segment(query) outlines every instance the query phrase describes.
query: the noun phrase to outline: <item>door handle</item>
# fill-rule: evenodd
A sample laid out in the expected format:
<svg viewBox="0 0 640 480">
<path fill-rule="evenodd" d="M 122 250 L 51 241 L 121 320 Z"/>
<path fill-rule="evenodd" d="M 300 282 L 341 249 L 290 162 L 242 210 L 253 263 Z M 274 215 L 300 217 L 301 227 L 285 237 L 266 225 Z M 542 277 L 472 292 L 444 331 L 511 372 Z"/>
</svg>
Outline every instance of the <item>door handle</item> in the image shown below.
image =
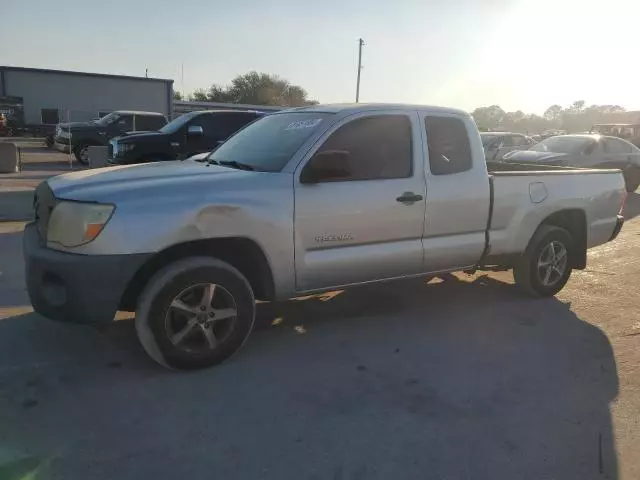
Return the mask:
<svg viewBox="0 0 640 480">
<path fill-rule="evenodd" d="M 421 195 L 416 194 L 412 192 L 404 192 L 402 195 L 396 198 L 396 201 L 408 205 L 410 205 L 423 199 L 423 196 Z"/>
</svg>

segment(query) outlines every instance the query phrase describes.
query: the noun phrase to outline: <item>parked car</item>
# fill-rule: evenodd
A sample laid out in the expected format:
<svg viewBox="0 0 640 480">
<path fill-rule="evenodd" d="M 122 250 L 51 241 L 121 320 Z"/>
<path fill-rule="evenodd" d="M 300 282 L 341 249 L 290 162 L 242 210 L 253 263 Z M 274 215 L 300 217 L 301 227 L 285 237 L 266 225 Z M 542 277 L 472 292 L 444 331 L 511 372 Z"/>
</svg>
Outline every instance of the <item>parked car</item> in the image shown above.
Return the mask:
<svg viewBox="0 0 640 480">
<path fill-rule="evenodd" d="M 597 124 L 592 127 L 589 133 L 598 133 L 603 135 L 614 136 L 627 140 L 636 146 L 640 148 L 640 125 L 636 124 L 619 124 L 611 123 L 609 124 Z"/>
<path fill-rule="evenodd" d="M 133 111 L 115 111 L 101 118 L 88 122 L 81 122 L 61 123 L 57 125 L 54 140 L 54 148 L 65 153 L 73 152 L 78 162 L 88 165 L 88 146 L 107 146 L 110 139 L 128 132 L 155 131 L 167 124 L 166 117 L 160 113 Z"/>
<path fill-rule="evenodd" d="M 249 110 L 244 111 L 214 110 L 212 111 L 196 111 L 185 114 L 173 120 L 157 132 L 149 132 L 115 138 L 109 142 L 108 160 L 109 164 L 129 164 L 180 159 L 184 159 L 196 154 L 211 151 L 232 134 L 249 123 L 265 115 L 261 112 Z"/>
<path fill-rule="evenodd" d="M 535 143 L 531 138 L 523 134 L 507 132 L 482 132 L 481 137 L 487 161 L 500 161 L 506 153 L 514 150 L 525 149 Z"/>
<path fill-rule="evenodd" d="M 242 346 L 254 326 L 255 300 L 278 300 L 377 281 L 462 270 L 513 268 L 516 285 L 533 296 L 552 296 L 563 288 L 573 269 L 584 269 L 587 249 L 614 239 L 623 225 L 624 182 L 620 170 L 586 170 L 485 162 L 480 136 L 469 113 L 435 106 L 361 105 L 312 106 L 270 114 L 237 132 L 210 155 L 206 163 L 176 161 L 102 169 L 88 176 L 82 171 L 50 178 L 38 186 L 35 193 L 35 221 L 26 226 L 23 239 L 28 291 L 36 313 L 58 321 L 99 324 L 112 321 L 117 310 L 134 311 L 137 335 L 148 354 L 163 365 L 180 370 L 211 366 L 229 357 Z"/>
<path fill-rule="evenodd" d="M 640 185 L 640 149 L 626 140 L 615 137 L 592 134 L 576 134 L 551 137 L 546 139 L 524 151 L 512 152 L 505 156 L 502 160 L 512 163 L 528 163 L 593 168 L 617 168 L 623 171 L 626 188 L 628 192 L 634 192 Z"/>
</svg>

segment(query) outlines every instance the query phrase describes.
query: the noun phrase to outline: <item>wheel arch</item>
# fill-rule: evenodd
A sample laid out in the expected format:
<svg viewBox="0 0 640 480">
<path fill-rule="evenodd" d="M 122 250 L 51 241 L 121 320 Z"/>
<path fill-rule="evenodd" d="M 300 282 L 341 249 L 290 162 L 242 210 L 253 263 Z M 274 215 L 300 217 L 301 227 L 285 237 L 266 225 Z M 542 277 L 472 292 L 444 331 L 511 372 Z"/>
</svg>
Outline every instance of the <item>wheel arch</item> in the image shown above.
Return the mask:
<svg viewBox="0 0 640 480">
<path fill-rule="evenodd" d="M 165 266 L 177 260 L 194 256 L 208 256 L 228 263 L 241 272 L 247 279 L 253 290 L 256 299 L 268 301 L 274 299 L 275 291 L 272 269 L 263 250 L 254 240 L 244 237 L 225 238 L 196 240 L 173 245 L 155 254 L 140 267 L 128 284 L 121 298 L 119 309 L 127 311 L 135 311 L 137 300 L 144 288 L 152 277 Z"/>
<path fill-rule="evenodd" d="M 574 246 L 571 257 L 571 267 L 577 269 L 582 269 L 586 268 L 587 239 L 587 223 L 586 214 L 584 210 L 577 208 L 559 210 L 543 219 L 531 238 L 533 239 L 535 234 L 542 225 L 548 225 L 560 227 L 568 231 L 574 241 Z"/>
</svg>

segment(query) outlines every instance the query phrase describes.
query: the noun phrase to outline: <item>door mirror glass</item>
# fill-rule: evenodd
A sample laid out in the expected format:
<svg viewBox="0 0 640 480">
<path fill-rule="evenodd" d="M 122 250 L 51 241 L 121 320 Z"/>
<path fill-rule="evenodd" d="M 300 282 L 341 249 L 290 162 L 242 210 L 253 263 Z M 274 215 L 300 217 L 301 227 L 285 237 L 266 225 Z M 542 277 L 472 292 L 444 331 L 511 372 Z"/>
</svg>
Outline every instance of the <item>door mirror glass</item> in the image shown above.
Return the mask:
<svg viewBox="0 0 640 480">
<path fill-rule="evenodd" d="M 202 136 L 203 134 L 203 129 L 201 126 L 197 125 L 192 125 L 188 127 L 187 135 L 192 136 Z"/>
<path fill-rule="evenodd" d="M 351 176 L 349 164 L 350 158 L 348 151 L 338 150 L 328 150 L 315 154 L 304 168 L 301 174 L 300 179 L 301 183 L 316 183 L 328 181 L 345 180 Z"/>
</svg>

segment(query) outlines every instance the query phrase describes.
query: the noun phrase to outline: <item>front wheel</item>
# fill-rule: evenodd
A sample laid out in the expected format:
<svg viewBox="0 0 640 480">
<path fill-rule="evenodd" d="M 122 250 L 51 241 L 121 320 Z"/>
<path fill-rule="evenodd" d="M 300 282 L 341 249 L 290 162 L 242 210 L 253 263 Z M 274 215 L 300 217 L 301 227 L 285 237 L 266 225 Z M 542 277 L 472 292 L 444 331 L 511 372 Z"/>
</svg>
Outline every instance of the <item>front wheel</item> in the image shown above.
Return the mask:
<svg viewBox="0 0 640 480">
<path fill-rule="evenodd" d="M 147 353 L 156 361 L 165 367 L 183 370 L 197 369 L 212 366 L 228 358 L 241 348 L 253 329 L 255 318 L 255 300 L 249 283 L 239 271 L 227 263 L 208 257 L 191 257 L 171 264 L 159 271 L 151 280 L 142 293 L 137 305 L 135 323 L 138 338 Z"/>
<path fill-rule="evenodd" d="M 85 144 L 81 144 L 73 149 L 73 152 L 77 161 L 83 165 L 89 165 L 89 156 L 88 151 L 89 145 Z"/>
<path fill-rule="evenodd" d="M 514 268 L 513 273 L 516 284 L 524 292 L 533 296 L 543 297 L 555 295 L 564 287 L 568 280 L 572 271 L 571 262 L 573 243 L 571 235 L 565 229 L 550 225 L 542 225 L 534 235 L 524 254 Z"/>
<path fill-rule="evenodd" d="M 626 191 L 630 193 L 636 191 L 640 185 L 640 168 L 630 168 L 624 172 L 624 179 L 625 183 Z"/>
</svg>

